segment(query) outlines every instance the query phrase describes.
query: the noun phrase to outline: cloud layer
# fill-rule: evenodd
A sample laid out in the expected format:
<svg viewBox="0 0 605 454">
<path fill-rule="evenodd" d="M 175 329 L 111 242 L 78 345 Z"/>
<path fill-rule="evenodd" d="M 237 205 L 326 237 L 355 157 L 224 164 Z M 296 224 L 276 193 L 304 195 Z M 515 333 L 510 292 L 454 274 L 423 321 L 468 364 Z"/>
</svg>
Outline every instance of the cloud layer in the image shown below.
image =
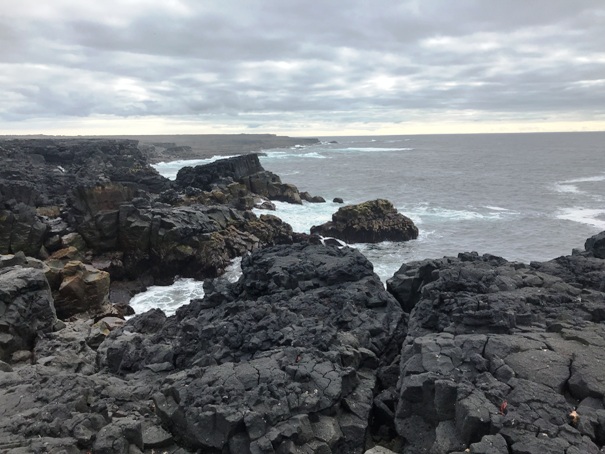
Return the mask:
<svg viewBox="0 0 605 454">
<path fill-rule="evenodd" d="M 600 0 L 464 1 L 424 0 L 325 1 L 229 0 L 214 3 L 191 0 L 106 0 L 99 2 L 76 0 L 0 0 L 6 3 L 0 22 L 0 123 L 1 133 L 71 131 L 86 133 L 204 132 L 257 130 L 270 132 L 329 133 L 412 132 L 422 126 L 438 132 L 475 124 L 477 130 L 538 125 L 576 125 L 578 129 L 605 126 L 605 4 Z"/>
</svg>

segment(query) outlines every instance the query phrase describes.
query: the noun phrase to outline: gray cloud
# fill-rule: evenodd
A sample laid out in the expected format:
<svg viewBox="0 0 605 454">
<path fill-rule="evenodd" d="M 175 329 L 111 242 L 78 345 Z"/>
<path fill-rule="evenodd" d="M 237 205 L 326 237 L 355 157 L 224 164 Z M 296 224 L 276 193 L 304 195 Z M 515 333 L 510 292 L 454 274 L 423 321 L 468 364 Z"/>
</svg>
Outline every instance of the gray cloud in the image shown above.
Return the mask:
<svg viewBox="0 0 605 454">
<path fill-rule="evenodd" d="M 289 120 L 292 125 L 362 123 L 397 123 L 455 117 L 458 113 L 473 121 L 507 119 L 564 118 L 568 121 L 604 120 L 605 110 L 605 6 L 601 0 L 464 1 L 424 0 L 328 1 L 321 4 L 306 1 L 248 0 L 213 2 L 179 0 L 124 4 L 117 0 L 96 3 L 59 0 L 43 7 L 33 0 L 23 0 L 0 19 L 0 124 L 5 133 L 17 122 L 40 119 L 93 118 L 101 115 L 122 118 L 163 118 L 202 124 L 225 123 L 258 129 Z"/>
</svg>

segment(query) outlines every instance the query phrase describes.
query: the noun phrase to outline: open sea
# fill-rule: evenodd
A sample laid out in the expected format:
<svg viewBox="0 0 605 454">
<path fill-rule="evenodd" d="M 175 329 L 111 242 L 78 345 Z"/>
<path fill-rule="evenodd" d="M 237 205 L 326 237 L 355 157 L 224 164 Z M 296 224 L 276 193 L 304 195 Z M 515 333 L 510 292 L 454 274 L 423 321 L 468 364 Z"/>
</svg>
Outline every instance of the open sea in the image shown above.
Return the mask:
<svg viewBox="0 0 605 454">
<path fill-rule="evenodd" d="M 316 145 L 286 149 L 266 150 L 260 159 L 264 168 L 279 175 L 283 182 L 295 184 L 300 190 L 323 196 L 328 202 L 324 204 L 291 205 L 278 202 L 275 214 L 291 224 L 296 231 L 309 232 L 310 226 L 326 222 L 341 205 L 330 202 L 335 197 L 342 197 L 347 205 L 380 198 L 389 199 L 399 211 L 413 220 L 420 230 L 419 239 L 407 242 L 356 245 L 374 265 L 375 272 L 385 281 L 405 262 L 427 258 L 437 258 L 465 251 L 496 254 L 512 261 L 542 261 L 569 254 L 573 248 L 582 248 L 587 238 L 605 229 L 605 132 L 568 133 L 325 137 Z M 138 313 L 159 306 L 169 314 L 192 297 L 201 297 L 201 282 L 182 280 L 169 287 L 153 287 L 130 302 Z M 163 162 L 155 166 L 161 174 L 173 179 L 181 166 L 207 163 L 211 160 Z M 237 262 L 226 275 L 230 280 L 238 279 Z"/>
</svg>

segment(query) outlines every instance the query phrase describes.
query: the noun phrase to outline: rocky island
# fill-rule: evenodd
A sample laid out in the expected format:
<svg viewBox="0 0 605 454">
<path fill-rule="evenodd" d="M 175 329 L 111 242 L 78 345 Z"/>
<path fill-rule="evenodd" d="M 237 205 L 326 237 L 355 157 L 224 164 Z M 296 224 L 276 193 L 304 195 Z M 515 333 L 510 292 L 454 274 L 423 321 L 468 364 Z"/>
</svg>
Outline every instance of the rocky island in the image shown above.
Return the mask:
<svg viewBox="0 0 605 454">
<path fill-rule="evenodd" d="M 588 239 L 583 250 L 546 262 L 519 263 L 466 251 L 455 257 L 404 263 L 384 287 L 367 259 L 356 249 L 321 243 L 319 236 L 299 234 L 270 213 L 257 217 L 249 209 L 277 199 L 297 203 L 309 197 L 264 169 L 253 154 L 181 171 L 173 183 L 150 168 L 148 157 L 136 141 L 117 139 L 22 139 L 0 142 L 0 384 L 0 452 L 12 453 L 356 453 L 455 454 L 600 453 L 605 445 L 605 232 Z M 155 309 L 124 320 L 130 295 L 152 283 L 169 282 L 177 275 L 203 278 L 218 277 L 232 258 L 243 255 L 241 278 L 234 284 L 220 278 L 205 280 L 205 297 L 180 308 L 173 317 Z M 368 237 L 400 224 L 413 239 L 416 227 L 392 213 L 387 201 L 374 201 L 355 212 L 384 209 L 386 222 L 377 227 L 377 216 L 352 223 Z M 332 221 L 349 218 L 346 209 Z"/>
</svg>

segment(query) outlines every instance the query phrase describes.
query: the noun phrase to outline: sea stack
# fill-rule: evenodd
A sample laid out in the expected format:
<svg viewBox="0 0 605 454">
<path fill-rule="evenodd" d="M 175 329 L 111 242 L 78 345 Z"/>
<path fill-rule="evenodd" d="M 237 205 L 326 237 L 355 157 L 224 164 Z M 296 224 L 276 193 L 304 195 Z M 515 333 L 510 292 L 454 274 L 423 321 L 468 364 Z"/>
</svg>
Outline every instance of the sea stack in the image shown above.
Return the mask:
<svg viewBox="0 0 605 454">
<path fill-rule="evenodd" d="M 332 217 L 332 221 L 311 228 L 311 233 L 340 239 L 349 243 L 376 243 L 384 241 L 406 241 L 418 238 L 418 229 L 411 219 L 397 212 L 392 203 L 387 200 L 378 199 L 355 205 L 341 207 Z"/>
</svg>

